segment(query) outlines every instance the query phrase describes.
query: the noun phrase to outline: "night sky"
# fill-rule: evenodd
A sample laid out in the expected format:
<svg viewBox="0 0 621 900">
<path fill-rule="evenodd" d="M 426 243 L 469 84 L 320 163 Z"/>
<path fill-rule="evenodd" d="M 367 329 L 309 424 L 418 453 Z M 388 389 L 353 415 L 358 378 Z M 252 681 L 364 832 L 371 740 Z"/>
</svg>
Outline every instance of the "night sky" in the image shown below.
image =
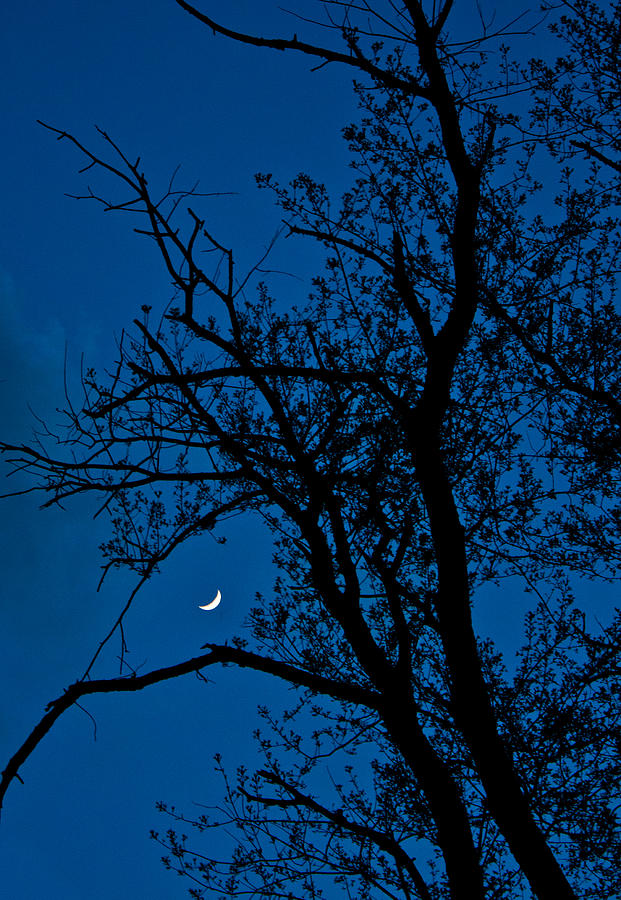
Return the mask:
<svg viewBox="0 0 621 900">
<path fill-rule="evenodd" d="M 66 353 L 69 389 L 79 398 L 80 359 L 101 369 L 115 360 L 115 340 L 146 303 L 161 311 L 173 293 L 154 246 L 132 233 L 130 219 L 64 196 L 81 192 L 89 181 L 105 191 L 105 179 L 76 174 L 83 162 L 70 146 L 36 124 L 37 118 L 69 131 L 94 148 L 103 150 L 93 126 L 105 128 L 131 158 L 140 155 L 151 185 L 165 186 L 174 168 L 181 163 L 180 182 L 188 186 L 200 177 L 202 191 L 237 194 L 203 199 L 199 209 L 219 242 L 236 249 L 240 269 L 255 263 L 281 224 L 269 193 L 256 191 L 254 173 L 271 172 L 285 182 L 303 170 L 337 190 L 348 185 L 347 154 L 339 131 L 356 113 L 347 73 L 332 66 L 311 74 L 311 60 L 244 47 L 214 36 L 169 0 L 24 1 L 5 5 L 0 40 L 2 142 L 0 240 L 0 400 L 4 440 L 27 441 L 36 415 L 54 425 L 63 404 L 63 368 Z M 213 755 L 220 751 L 230 769 L 243 760 L 252 763 L 256 703 L 278 703 L 287 692 L 268 678 L 228 669 L 208 671 L 208 686 L 191 676 L 132 695 L 91 698 L 85 707 L 96 720 L 97 741 L 89 715 L 76 707 L 61 718 L 21 771 L 25 783 L 10 786 L 0 824 L 0 897 L 10 900 L 107 900 L 128 897 L 162 900 L 183 895 L 188 886 L 160 866 L 161 848 L 148 838 L 150 828 L 165 830 L 169 822 L 154 809 L 158 799 L 192 811 L 192 802 L 217 803 L 222 789 L 213 772 Z M 104 516 L 93 521 L 94 499 L 68 503 L 66 509 L 39 510 L 37 494 L 5 500 L 0 508 L 2 584 L 0 599 L 0 769 L 20 745 L 52 699 L 80 675 L 135 584 L 129 574 L 112 573 L 97 594 L 102 562 L 98 546 L 108 533 Z M 270 538 L 257 522 L 235 520 L 224 548 L 208 537 L 185 546 L 140 594 L 126 624 L 130 664 L 145 671 L 196 656 L 205 640 L 222 641 L 239 632 L 257 590 L 268 596 L 273 575 Z M 291 35 L 306 28 L 269 0 L 215 1 L 208 8 L 232 25 L 257 33 Z M 292 239 L 278 243 L 273 268 L 300 273 L 301 279 L 278 275 L 273 283 L 285 303 L 303 301 L 317 253 Z M 486 631 L 507 638 L 525 608 L 518 595 L 509 603 L 490 598 L 479 613 Z M 97 674 L 117 675 L 118 642 L 111 642 Z M 224 597 L 217 611 L 205 614 L 196 607 L 211 600 L 218 588 Z M 16 475 L 4 490 L 29 486 Z"/>
<path fill-rule="evenodd" d="M 105 128 L 132 158 L 141 154 L 151 184 L 163 186 L 180 163 L 179 183 L 188 186 L 199 177 L 204 192 L 236 192 L 234 196 L 205 199 L 199 208 L 220 242 L 235 247 L 240 271 L 257 261 L 281 224 L 270 195 L 256 191 L 254 173 L 269 170 L 287 179 L 306 168 L 336 186 L 347 159 L 339 131 L 352 109 L 348 78 L 335 69 L 311 75 L 309 63 L 216 40 L 170 0 L 143 2 L 25 2 L 5 8 L 0 38 L 3 144 L 0 256 L 1 352 L 0 395 L 4 439 L 26 441 L 35 423 L 30 410 L 53 424 L 62 418 L 64 354 L 71 389 L 79 393 L 80 360 L 102 368 L 115 360 L 115 339 L 146 303 L 161 310 L 173 293 L 153 246 L 132 233 L 133 222 L 64 196 L 85 189 L 79 155 L 36 123 L 39 118 L 103 150 L 93 126 Z M 217 802 L 222 788 L 213 773 L 213 755 L 220 750 L 230 768 L 252 757 L 256 705 L 287 693 L 268 679 L 229 669 L 210 672 L 207 686 L 191 676 L 138 695 L 100 697 L 86 707 L 98 724 L 95 742 L 91 719 L 77 708 L 69 712 L 36 751 L 6 797 L 0 829 L 0 897 L 15 900 L 108 900 L 112 897 L 165 898 L 184 895 L 187 887 L 158 863 L 163 850 L 148 838 L 150 828 L 165 830 L 169 821 L 154 809 L 158 799 L 192 810 L 192 801 Z M 102 562 L 98 546 L 108 533 L 104 517 L 93 521 L 94 499 L 70 503 L 65 510 L 39 510 L 37 495 L 2 502 L 0 523 L 2 538 L 0 757 L 2 768 L 43 713 L 45 704 L 81 675 L 97 645 L 120 611 L 135 581 L 127 574 L 113 572 L 97 594 Z M 127 624 L 130 664 L 144 671 L 197 655 L 205 640 L 223 641 L 239 631 L 257 590 L 269 594 L 272 579 L 271 542 L 262 527 L 237 519 L 223 548 L 209 538 L 187 545 L 139 595 Z M 295 26 L 273 3 L 220 4 L 233 24 L 278 32 Z M 275 267 L 309 275 L 313 253 L 289 240 L 275 253 Z M 304 299 L 308 282 L 282 276 L 282 289 L 293 301 Z M 118 675 L 118 642 L 113 640 L 97 674 Z M 219 587 L 224 599 L 216 612 L 200 612 L 197 605 L 210 601 Z M 104 190 L 115 186 L 101 178 L 92 184 Z M 27 484 L 14 478 L 4 490 Z"/>
</svg>

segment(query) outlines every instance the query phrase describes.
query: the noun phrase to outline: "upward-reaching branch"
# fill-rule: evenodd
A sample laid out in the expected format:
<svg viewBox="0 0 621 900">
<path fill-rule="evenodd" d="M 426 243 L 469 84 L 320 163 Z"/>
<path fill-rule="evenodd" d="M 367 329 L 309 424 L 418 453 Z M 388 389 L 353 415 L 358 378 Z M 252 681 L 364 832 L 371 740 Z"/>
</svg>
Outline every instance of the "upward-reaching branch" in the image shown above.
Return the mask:
<svg viewBox="0 0 621 900">
<path fill-rule="evenodd" d="M 265 38 L 229 29 L 184 0 L 174 0 L 180 7 L 204 24 L 211 28 L 214 34 L 219 34 L 245 44 L 253 46 L 274 49 L 282 51 L 293 50 L 322 60 L 326 63 L 335 62 L 360 70 L 371 76 L 386 87 L 400 90 L 411 96 L 427 97 L 427 89 L 412 78 L 403 78 L 396 75 L 389 70 L 381 68 L 363 56 L 354 43 L 350 43 L 350 53 L 346 54 L 329 48 L 320 47 L 298 40 L 296 35 L 293 39 L 277 38 Z"/>
</svg>

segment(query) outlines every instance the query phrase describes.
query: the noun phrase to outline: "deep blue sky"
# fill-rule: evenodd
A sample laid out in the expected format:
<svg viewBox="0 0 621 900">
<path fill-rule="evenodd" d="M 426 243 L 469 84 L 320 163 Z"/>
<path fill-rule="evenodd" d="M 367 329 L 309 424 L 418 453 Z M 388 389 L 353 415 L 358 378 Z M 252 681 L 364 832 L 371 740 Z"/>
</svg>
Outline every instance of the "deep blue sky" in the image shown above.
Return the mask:
<svg viewBox="0 0 621 900">
<path fill-rule="evenodd" d="M 346 154 L 338 133 L 351 102 L 346 77 L 335 70 L 309 75 L 310 64 L 217 40 L 169 0 L 144 2 L 27 0 L 4 8 L 0 42 L 2 143 L 0 241 L 1 360 L 0 395 L 4 439 L 27 439 L 32 424 L 27 405 L 53 422 L 62 403 L 63 357 L 66 345 L 70 372 L 77 373 L 82 351 L 89 362 L 100 366 L 114 359 L 114 338 L 148 303 L 160 309 L 172 293 L 152 246 L 131 233 L 130 221 L 63 196 L 83 190 L 78 155 L 35 123 L 37 118 L 71 131 L 87 142 L 96 142 L 95 124 L 107 129 L 131 156 L 141 155 L 152 184 L 164 184 L 179 162 L 187 185 L 199 177 L 204 191 L 236 191 L 238 196 L 206 200 L 201 209 L 218 239 L 239 249 L 240 266 L 256 261 L 281 221 L 268 195 L 256 192 L 253 173 L 270 170 L 287 178 L 306 168 L 328 179 L 343 166 Z M 97 721 L 97 742 L 87 715 L 72 709 L 36 751 L 7 796 L 0 829 L 0 897 L 15 900 L 95 900 L 185 897 L 186 886 L 159 864 L 160 849 L 148 838 L 149 829 L 169 825 L 153 808 L 159 798 L 188 807 L 192 800 L 216 802 L 221 790 L 212 773 L 214 753 L 221 750 L 232 766 L 252 754 L 251 734 L 256 704 L 279 695 L 274 683 L 227 669 L 209 674 L 214 683 L 207 687 L 191 677 L 135 697 L 101 697 L 87 706 Z M 24 497 L 1 506 L 0 683 L 0 763 L 2 767 L 42 714 L 44 705 L 81 674 L 94 648 L 121 608 L 133 581 L 115 574 L 96 595 L 101 562 L 97 547 L 107 531 L 87 502 L 70 504 L 66 510 L 38 511 L 36 497 Z M 188 546 L 140 596 L 127 625 L 131 663 L 150 669 L 196 655 L 205 640 L 224 640 L 239 631 L 256 590 L 270 591 L 272 546 L 261 530 L 238 522 L 226 548 L 208 539 Z M 218 5 L 231 22 L 265 30 L 297 27 L 271 3 L 246 2 Z M 217 612 L 199 612 L 219 587 L 224 599 Z M 305 264 L 304 251 L 287 246 L 287 265 Z M 114 674 L 114 646 L 101 673 Z M 286 291 L 301 291 L 298 283 L 285 278 Z"/>
<path fill-rule="evenodd" d="M 241 264 L 255 261 L 280 224 L 269 195 L 255 191 L 253 173 L 269 171 L 285 180 L 303 169 L 335 186 L 345 184 L 346 154 L 338 131 L 354 112 L 346 73 L 330 67 L 311 75 L 308 60 L 242 47 L 213 36 L 168 0 L 23 1 L 5 6 L 0 34 L 0 112 L 3 129 L 0 234 L 0 399 L 4 439 L 26 440 L 32 424 L 27 404 L 52 423 L 61 405 L 65 346 L 70 373 L 77 373 L 82 351 L 90 365 L 114 360 L 114 339 L 147 302 L 159 309 L 172 294 L 153 247 L 133 234 L 128 221 L 63 195 L 83 190 L 78 155 L 35 123 L 40 118 L 97 146 L 95 123 L 115 137 L 130 157 L 141 155 L 151 182 L 163 184 L 179 162 L 187 184 L 199 177 L 204 191 L 237 191 L 237 196 L 206 199 L 201 210 L 220 242 L 237 247 Z M 22 771 L 25 783 L 10 787 L 0 825 L 0 896 L 16 900 L 107 900 L 128 897 L 162 900 L 183 895 L 186 886 L 159 866 L 160 849 L 147 837 L 150 827 L 164 829 L 168 822 L 153 810 L 158 798 L 187 807 L 193 800 L 216 802 L 221 788 L 212 775 L 212 755 L 221 750 L 231 766 L 252 754 L 250 737 L 256 704 L 283 694 L 271 681 L 229 669 L 208 674 L 214 683 L 207 687 L 190 677 L 131 696 L 94 697 L 87 706 L 97 721 L 97 742 L 89 718 L 76 708 L 59 721 Z M 23 740 L 49 702 L 82 672 L 95 646 L 123 604 L 133 581 L 113 574 L 97 595 L 101 560 L 96 546 L 106 535 L 105 521 L 92 522 L 92 506 L 84 500 L 65 510 L 38 511 L 35 497 L 6 501 L 1 512 L 0 681 L 0 768 Z M 131 663 L 151 669 L 195 655 L 205 640 L 223 640 L 239 630 L 257 589 L 270 594 L 270 542 L 252 523 L 237 523 L 225 549 L 208 539 L 189 545 L 140 595 L 127 625 Z M 210 3 L 209 8 L 232 24 L 269 35 L 304 30 L 269 0 Z M 277 261 L 292 270 L 307 272 L 312 255 L 290 240 L 277 253 Z M 507 607 L 489 606 L 488 627 L 511 629 Z M 200 613 L 196 605 L 210 600 L 218 587 L 225 598 L 216 613 Z M 282 290 L 298 300 L 306 288 L 285 278 Z M 113 673 L 113 649 L 105 671 Z"/>
</svg>

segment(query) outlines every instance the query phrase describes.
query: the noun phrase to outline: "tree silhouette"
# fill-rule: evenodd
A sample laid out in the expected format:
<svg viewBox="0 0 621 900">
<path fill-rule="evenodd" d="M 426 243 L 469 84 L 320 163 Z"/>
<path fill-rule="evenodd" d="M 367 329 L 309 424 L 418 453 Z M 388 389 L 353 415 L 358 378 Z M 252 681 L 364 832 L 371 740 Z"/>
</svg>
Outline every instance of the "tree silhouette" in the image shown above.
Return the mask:
<svg viewBox="0 0 621 900">
<path fill-rule="evenodd" d="M 273 533 L 278 576 L 270 602 L 251 610 L 247 634 L 193 659 L 140 676 L 94 680 L 89 669 L 50 708 L 3 773 L 1 797 L 22 763 L 63 711 L 89 693 L 134 690 L 216 664 L 231 664 L 271 674 L 298 688 L 296 705 L 279 717 L 265 708 L 266 730 L 258 735 L 262 766 L 231 781 L 222 768 L 226 795 L 220 818 L 176 819 L 199 830 L 233 824 L 241 839 L 227 865 L 190 849 L 174 829 L 155 838 L 171 849 L 166 863 L 194 881 L 193 896 L 319 897 L 324 896 L 451 898 L 611 898 L 619 895 L 619 618 L 592 634 L 572 596 L 587 578 L 616 579 L 619 571 L 619 371 L 621 336 L 615 302 L 619 234 L 618 5 L 566 4 L 549 19 L 565 53 L 557 63 L 524 62 L 508 47 L 516 22 L 463 43 L 451 36 L 452 2 L 325 3 L 331 46 L 234 32 L 183 0 L 176 3 L 219 36 L 353 68 L 360 115 L 345 131 L 355 175 L 338 205 L 323 185 L 301 173 L 285 188 L 269 174 L 257 179 L 283 209 L 290 238 L 314 239 L 326 248 L 326 265 L 303 308 L 291 308 L 255 270 L 238 277 L 232 251 L 220 244 L 198 212 L 201 196 L 170 184 L 162 196 L 153 194 L 142 171 L 104 131 L 101 154 L 61 129 L 46 126 L 85 155 L 87 168 L 112 173 L 125 193 L 115 200 L 88 189 L 87 199 L 142 217 L 137 231 L 155 242 L 176 292 L 176 305 L 154 319 L 149 307 L 121 343 L 113 375 L 84 374 L 84 407 L 69 407 L 67 431 L 24 446 L 2 445 L 16 465 L 33 472 L 50 505 L 87 491 L 99 494 L 114 527 L 106 550 L 109 566 L 130 566 L 144 583 L 180 543 L 207 530 L 219 534 L 233 513 L 258 514 Z M 511 578 L 536 597 L 514 673 L 506 670 L 491 641 L 475 633 L 471 612 L 484 587 Z M 330 784 L 323 774 L 326 755 L 342 775 Z"/>
</svg>

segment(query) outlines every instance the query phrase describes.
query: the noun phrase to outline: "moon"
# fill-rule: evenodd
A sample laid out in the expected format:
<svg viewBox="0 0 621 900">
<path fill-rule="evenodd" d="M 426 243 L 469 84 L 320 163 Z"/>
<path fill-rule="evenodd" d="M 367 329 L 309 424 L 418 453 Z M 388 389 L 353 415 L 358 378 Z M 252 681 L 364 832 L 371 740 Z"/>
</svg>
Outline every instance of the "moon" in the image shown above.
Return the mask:
<svg viewBox="0 0 621 900">
<path fill-rule="evenodd" d="M 214 599 L 209 603 L 205 605 L 199 606 L 200 609 L 205 610 L 212 610 L 216 608 L 220 604 L 221 600 L 221 593 L 219 589 Z"/>
</svg>

